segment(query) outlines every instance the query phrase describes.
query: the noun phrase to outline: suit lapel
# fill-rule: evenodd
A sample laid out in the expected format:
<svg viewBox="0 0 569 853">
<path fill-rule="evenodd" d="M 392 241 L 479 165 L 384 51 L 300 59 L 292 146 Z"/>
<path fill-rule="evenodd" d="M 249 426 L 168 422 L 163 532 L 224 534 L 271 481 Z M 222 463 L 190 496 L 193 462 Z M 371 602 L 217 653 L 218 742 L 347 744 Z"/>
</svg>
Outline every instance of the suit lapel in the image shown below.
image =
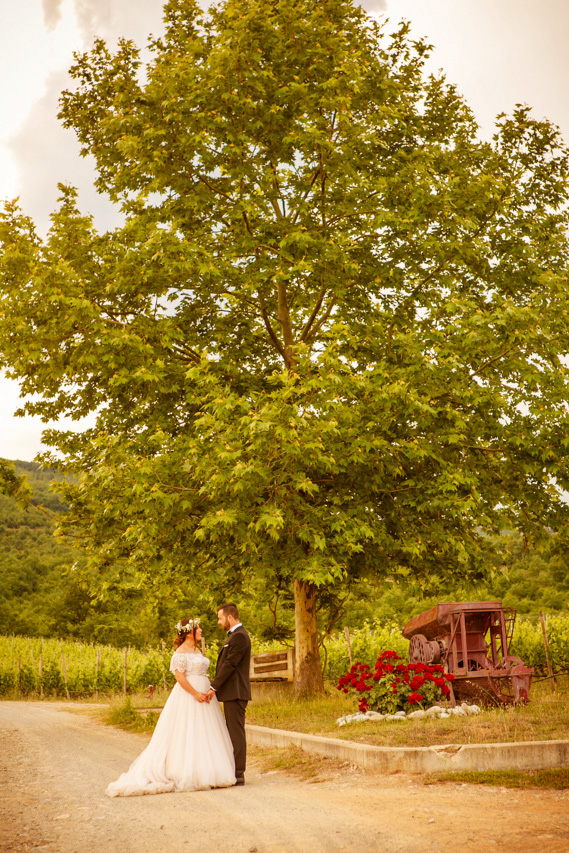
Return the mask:
<svg viewBox="0 0 569 853">
<path fill-rule="evenodd" d="M 216 666 L 216 673 L 219 666 L 220 664 L 223 656 L 225 652 L 227 644 L 228 644 L 231 636 L 231 634 L 230 633 L 227 637 L 226 642 L 222 647 L 218 655 Z"/>
</svg>

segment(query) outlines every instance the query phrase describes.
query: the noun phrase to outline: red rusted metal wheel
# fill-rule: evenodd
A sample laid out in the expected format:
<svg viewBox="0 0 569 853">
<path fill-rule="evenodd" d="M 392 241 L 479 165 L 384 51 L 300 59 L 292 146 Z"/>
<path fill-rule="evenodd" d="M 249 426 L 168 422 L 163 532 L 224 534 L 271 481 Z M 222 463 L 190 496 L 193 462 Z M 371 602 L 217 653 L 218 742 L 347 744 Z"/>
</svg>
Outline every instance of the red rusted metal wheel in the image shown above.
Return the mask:
<svg viewBox="0 0 569 853">
<path fill-rule="evenodd" d="M 416 634 L 411 638 L 409 648 L 409 659 L 410 663 L 426 663 L 428 644 L 427 638 L 421 634 Z"/>
</svg>

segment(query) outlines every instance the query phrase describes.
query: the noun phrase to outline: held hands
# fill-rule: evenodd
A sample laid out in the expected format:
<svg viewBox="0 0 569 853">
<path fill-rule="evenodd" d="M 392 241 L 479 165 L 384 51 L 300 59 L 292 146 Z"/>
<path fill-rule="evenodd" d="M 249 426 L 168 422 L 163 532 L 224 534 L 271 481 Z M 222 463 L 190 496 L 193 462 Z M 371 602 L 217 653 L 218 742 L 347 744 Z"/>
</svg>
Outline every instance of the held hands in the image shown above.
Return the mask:
<svg viewBox="0 0 569 853">
<path fill-rule="evenodd" d="M 197 701 L 201 703 L 205 702 L 209 704 L 209 703 L 215 694 L 215 690 L 209 689 L 206 693 L 200 692 L 195 693 L 194 697 Z"/>
</svg>

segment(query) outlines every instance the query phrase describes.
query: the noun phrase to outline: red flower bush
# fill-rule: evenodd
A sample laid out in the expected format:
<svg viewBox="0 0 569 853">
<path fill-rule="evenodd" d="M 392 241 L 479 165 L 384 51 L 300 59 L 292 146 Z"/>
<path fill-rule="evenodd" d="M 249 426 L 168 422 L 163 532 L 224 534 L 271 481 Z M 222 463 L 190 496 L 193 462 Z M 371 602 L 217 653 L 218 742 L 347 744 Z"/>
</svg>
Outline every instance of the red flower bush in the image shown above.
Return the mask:
<svg viewBox="0 0 569 853">
<path fill-rule="evenodd" d="M 420 694 L 418 692 L 414 692 L 409 695 L 408 700 L 409 704 L 415 704 L 420 703 L 424 701 L 424 697 Z"/>
<path fill-rule="evenodd" d="M 404 664 L 394 650 L 386 650 L 380 654 L 372 671 L 369 665 L 359 662 L 355 663 L 347 673 L 338 680 L 337 688 L 357 699 L 360 712 L 374 710 L 384 713 L 393 713 L 398 710 L 409 710 L 418 705 L 430 706 L 450 694 L 448 683 L 454 682 L 454 675 L 444 672 L 442 665 Z"/>
</svg>

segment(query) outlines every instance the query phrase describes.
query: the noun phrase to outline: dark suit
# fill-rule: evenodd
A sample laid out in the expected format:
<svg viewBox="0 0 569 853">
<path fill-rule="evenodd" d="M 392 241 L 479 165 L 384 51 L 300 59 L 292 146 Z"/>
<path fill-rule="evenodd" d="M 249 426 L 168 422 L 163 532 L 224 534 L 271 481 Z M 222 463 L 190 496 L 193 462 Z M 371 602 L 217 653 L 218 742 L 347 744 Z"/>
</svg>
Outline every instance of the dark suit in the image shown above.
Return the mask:
<svg viewBox="0 0 569 853">
<path fill-rule="evenodd" d="M 218 657 L 215 676 L 211 684 L 219 701 L 223 702 L 226 721 L 234 752 L 236 778 L 243 777 L 246 764 L 245 714 L 247 703 L 251 698 L 251 691 L 249 675 L 250 669 L 251 645 L 250 637 L 244 627 L 241 625 L 228 634 L 227 640 Z"/>
</svg>

